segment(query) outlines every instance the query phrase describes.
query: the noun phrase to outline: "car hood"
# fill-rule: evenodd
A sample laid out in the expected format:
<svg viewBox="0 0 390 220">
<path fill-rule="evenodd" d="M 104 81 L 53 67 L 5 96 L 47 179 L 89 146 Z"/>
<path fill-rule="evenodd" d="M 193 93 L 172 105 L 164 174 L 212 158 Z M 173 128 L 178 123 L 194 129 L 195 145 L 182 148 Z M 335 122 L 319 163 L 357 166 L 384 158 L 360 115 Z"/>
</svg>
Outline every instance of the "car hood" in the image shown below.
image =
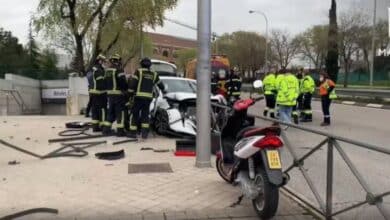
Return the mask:
<svg viewBox="0 0 390 220">
<path fill-rule="evenodd" d="M 168 93 L 164 96 L 166 97 L 173 100 L 180 101 L 192 100 L 196 99 L 197 95 L 194 93 L 176 92 L 170 92 L 172 93 Z M 218 101 L 220 100 L 218 96 L 211 96 L 211 100 Z"/>
</svg>

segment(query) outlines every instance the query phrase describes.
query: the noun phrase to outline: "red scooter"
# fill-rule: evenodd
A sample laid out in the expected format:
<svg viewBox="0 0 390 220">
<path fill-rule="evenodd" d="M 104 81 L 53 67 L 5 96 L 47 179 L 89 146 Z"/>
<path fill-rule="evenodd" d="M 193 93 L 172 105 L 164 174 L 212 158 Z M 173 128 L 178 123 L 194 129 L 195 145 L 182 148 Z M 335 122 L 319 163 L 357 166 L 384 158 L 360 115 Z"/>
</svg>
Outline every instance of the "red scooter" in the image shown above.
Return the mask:
<svg viewBox="0 0 390 220">
<path fill-rule="evenodd" d="M 220 141 L 221 149 L 217 154 L 216 161 L 216 167 L 219 174 L 224 180 L 231 184 L 240 186 L 242 194 L 242 196 L 252 200 L 253 206 L 260 218 L 265 219 L 273 217 L 277 211 L 279 198 L 279 188 L 287 183 L 289 179 L 287 175 L 283 174 L 280 151 L 283 145 L 282 141 L 279 137 L 281 131 L 279 127 L 275 126 L 267 127 L 263 128 L 254 126 L 254 118 L 248 115 L 248 108 L 264 98 L 254 98 L 250 98 L 236 101 L 232 107 L 224 107 L 224 111 L 220 111 L 216 117 L 220 124 L 221 133 L 221 137 Z M 257 80 L 254 84 L 254 88 L 262 88 L 262 82 Z"/>
</svg>

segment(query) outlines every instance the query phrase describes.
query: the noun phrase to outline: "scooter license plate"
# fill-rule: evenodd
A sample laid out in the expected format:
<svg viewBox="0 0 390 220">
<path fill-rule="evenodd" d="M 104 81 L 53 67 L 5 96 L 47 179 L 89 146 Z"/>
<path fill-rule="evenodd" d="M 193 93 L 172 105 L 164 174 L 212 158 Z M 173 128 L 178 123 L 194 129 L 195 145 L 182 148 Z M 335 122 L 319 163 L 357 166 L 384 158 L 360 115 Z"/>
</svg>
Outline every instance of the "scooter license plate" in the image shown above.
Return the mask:
<svg viewBox="0 0 390 220">
<path fill-rule="evenodd" d="M 279 153 L 277 150 L 269 150 L 267 151 L 266 151 L 268 163 L 270 169 L 281 169 L 282 167 L 280 158 Z"/>
</svg>

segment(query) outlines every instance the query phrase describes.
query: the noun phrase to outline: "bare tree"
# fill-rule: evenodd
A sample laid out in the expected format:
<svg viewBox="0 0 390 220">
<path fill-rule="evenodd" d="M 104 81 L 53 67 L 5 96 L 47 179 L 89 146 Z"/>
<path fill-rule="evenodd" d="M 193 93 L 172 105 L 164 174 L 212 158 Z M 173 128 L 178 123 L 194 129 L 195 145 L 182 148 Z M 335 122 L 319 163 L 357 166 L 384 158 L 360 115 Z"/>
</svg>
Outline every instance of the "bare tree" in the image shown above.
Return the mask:
<svg viewBox="0 0 390 220">
<path fill-rule="evenodd" d="M 273 30 L 271 33 L 271 38 L 270 43 L 272 54 L 273 60 L 282 68 L 287 68 L 287 67 L 295 56 L 296 56 L 299 50 L 300 44 L 298 39 L 297 38 L 293 38 L 291 37 L 289 31 Z"/>
<path fill-rule="evenodd" d="M 345 12 L 341 14 L 339 24 L 339 49 L 341 62 L 343 66 L 345 74 L 344 82 L 343 83 L 346 88 L 348 84 L 348 79 L 351 68 L 352 62 L 353 62 L 352 58 L 353 54 L 357 52 L 359 48 L 360 39 L 364 37 L 365 33 L 363 32 L 367 26 L 367 17 L 363 13 L 357 12 Z"/>
<path fill-rule="evenodd" d="M 298 35 L 297 38 L 299 42 L 300 46 L 299 50 L 299 54 L 301 54 L 305 60 L 307 60 L 313 64 L 316 69 L 321 69 L 325 63 L 326 60 L 327 50 L 328 26 L 329 25 L 317 25 L 307 29 L 305 32 Z"/>
</svg>

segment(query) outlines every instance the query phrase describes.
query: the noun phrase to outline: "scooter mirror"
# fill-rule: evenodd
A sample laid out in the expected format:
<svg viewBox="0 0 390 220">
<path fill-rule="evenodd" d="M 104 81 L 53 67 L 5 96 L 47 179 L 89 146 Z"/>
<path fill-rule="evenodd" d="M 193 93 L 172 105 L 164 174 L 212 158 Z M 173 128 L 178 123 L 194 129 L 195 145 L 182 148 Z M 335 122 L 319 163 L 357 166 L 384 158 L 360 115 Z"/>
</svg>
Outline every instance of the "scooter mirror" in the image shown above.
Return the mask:
<svg viewBox="0 0 390 220">
<path fill-rule="evenodd" d="M 261 80 L 257 80 L 253 82 L 253 88 L 258 89 L 259 89 L 263 87 L 263 82 Z"/>
</svg>

